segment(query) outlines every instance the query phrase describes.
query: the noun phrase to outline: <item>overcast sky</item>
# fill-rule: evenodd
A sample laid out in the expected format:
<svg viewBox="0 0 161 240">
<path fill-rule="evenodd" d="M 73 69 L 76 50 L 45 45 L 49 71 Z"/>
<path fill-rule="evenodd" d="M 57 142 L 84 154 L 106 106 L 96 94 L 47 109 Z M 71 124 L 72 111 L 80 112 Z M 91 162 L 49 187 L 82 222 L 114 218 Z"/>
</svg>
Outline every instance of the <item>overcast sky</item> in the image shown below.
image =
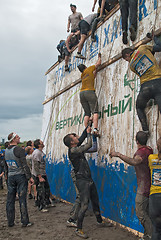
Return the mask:
<svg viewBox="0 0 161 240">
<path fill-rule="evenodd" d="M 15 131 L 21 137 L 21 141 L 32 139 L 40 138 L 41 132 L 43 106 L 42 103 L 44 101 L 46 80 L 45 72 L 56 62 L 58 53 L 56 47 L 60 39 L 63 39 L 67 37 L 66 29 L 68 16 L 71 14 L 70 7 L 70 3 L 77 4 L 77 11 L 82 13 L 84 17 L 91 13 L 93 2 L 93 0 L 77 0 L 73 1 L 65 0 L 0 0 L 0 77 L 1 88 L 0 97 L 0 142 L 3 139 L 7 140 L 8 133 Z"/>
</svg>

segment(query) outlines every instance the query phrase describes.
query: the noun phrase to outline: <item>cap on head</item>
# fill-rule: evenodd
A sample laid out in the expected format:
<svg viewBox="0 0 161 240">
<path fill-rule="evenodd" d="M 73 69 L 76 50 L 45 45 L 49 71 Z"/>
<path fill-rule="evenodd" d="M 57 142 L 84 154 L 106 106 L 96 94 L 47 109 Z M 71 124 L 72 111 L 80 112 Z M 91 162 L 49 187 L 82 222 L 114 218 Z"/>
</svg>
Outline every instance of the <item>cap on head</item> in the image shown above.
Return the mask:
<svg viewBox="0 0 161 240">
<path fill-rule="evenodd" d="M 13 132 L 14 133 L 9 134 L 8 137 L 8 141 L 10 142 L 14 141 L 13 140 L 17 135 L 17 134 Z"/>
<path fill-rule="evenodd" d="M 76 9 L 76 5 L 72 4 L 70 4 L 70 7 L 75 7 Z"/>
</svg>

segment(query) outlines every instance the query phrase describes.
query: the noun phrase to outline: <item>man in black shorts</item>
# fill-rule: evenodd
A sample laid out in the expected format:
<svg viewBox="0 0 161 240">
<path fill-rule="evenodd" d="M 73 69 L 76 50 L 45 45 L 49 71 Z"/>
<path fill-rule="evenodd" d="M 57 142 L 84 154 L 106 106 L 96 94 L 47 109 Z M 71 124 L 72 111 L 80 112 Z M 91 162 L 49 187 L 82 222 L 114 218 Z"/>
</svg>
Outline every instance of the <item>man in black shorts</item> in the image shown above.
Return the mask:
<svg viewBox="0 0 161 240">
<path fill-rule="evenodd" d="M 58 62 L 60 58 L 62 60 L 65 59 L 65 71 L 69 71 L 69 67 L 68 64 L 70 56 L 70 54 L 72 50 L 74 47 L 75 46 L 78 44 L 79 40 L 79 35 L 75 35 L 71 36 L 69 39 L 68 37 L 66 41 L 62 40 L 60 42 L 57 46 L 57 48 L 61 55 L 58 56 Z"/>
<path fill-rule="evenodd" d="M 80 41 L 78 45 L 78 51 L 76 57 L 77 58 L 85 59 L 85 58 L 81 53 L 84 43 L 87 37 L 88 33 L 89 32 L 93 21 L 97 16 L 97 14 L 91 14 L 89 15 L 79 22 L 79 26 L 81 37 Z"/>
</svg>

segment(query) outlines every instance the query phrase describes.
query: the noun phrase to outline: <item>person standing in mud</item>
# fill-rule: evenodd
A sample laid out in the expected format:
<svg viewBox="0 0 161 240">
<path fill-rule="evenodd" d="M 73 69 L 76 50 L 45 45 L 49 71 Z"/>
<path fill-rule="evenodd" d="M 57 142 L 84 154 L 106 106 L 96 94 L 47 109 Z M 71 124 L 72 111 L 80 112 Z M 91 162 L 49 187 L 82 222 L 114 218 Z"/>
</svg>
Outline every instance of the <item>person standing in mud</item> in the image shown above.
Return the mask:
<svg viewBox="0 0 161 240">
<path fill-rule="evenodd" d="M 34 142 L 34 147 L 36 148 L 32 154 L 32 160 L 33 166 L 35 173 L 36 179 L 37 197 L 37 205 L 40 211 L 43 212 L 48 212 L 47 206 L 51 205 L 50 199 L 50 189 L 46 173 L 45 166 L 46 165 L 45 160 L 45 155 L 43 151 L 44 146 L 43 142 L 39 139 L 36 139 Z"/>
<path fill-rule="evenodd" d="M 134 166 L 135 168 L 137 180 L 137 187 L 138 185 L 135 201 L 136 214 L 139 220 L 143 226 L 144 228 L 144 237 L 143 239 L 149 240 L 151 239 L 152 231 L 152 225 L 151 221 L 149 217 L 149 199 L 150 187 L 151 183 L 150 170 L 148 166 L 148 156 L 153 153 L 153 151 L 151 147 L 146 146 L 147 141 L 148 137 L 146 133 L 142 131 L 139 131 L 136 135 L 136 141 L 138 150 L 137 150 L 133 158 L 131 158 L 120 153 L 119 152 L 111 151 L 110 156 L 113 157 L 117 157 L 119 158 L 128 164 Z"/>
<path fill-rule="evenodd" d="M 94 214 L 95 214 L 97 221 L 98 225 L 101 226 L 113 226 L 109 223 L 105 224 L 102 219 L 99 206 L 99 200 L 97 190 L 94 182 L 91 176 L 91 172 L 87 161 L 84 155 L 87 150 L 91 148 L 92 144 L 91 127 L 87 127 L 87 143 L 79 146 L 79 136 L 74 133 L 68 134 L 64 137 L 63 141 L 65 145 L 69 148 L 68 153 L 69 158 L 73 166 L 76 179 L 76 184 L 80 197 L 81 203 L 81 207 L 78 216 L 76 234 L 77 235 L 83 238 L 87 238 L 88 236 L 82 231 L 82 227 L 85 214 L 88 208 L 89 200 L 91 200 Z"/>
<path fill-rule="evenodd" d="M 9 228 L 14 226 L 15 214 L 15 204 L 16 192 L 18 192 L 19 201 L 20 207 L 21 219 L 22 227 L 27 227 L 32 225 L 33 224 L 29 222 L 29 218 L 27 208 L 27 192 L 28 180 L 32 183 L 34 182 L 31 176 L 31 173 L 26 161 L 25 152 L 26 151 L 17 145 L 20 143 L 20 138 L 17 134 L 12 132 L 8 135 L 8 139 L 10 143 L 8 147 L 5 151 L 5 161 L 7 165 L 7 170 L 8 170 L 7 174 L 8 180 L 8 188 L 7 201 L 6 208 L 8 224 Z"/>
<path fill-rule="evenodd" d="M 72 169 L 71 174 L 72 180 L 75 187 L 76 194 L 76 198 L 73 206 L 70 212 L 70 216 L 68 220 L 67 221 L 67 226 L 70 227 L 77 227 L 77 223 L 78 215 L 80 209 L 81 203 L 80 199 L 80 195 L 76 185 L 76 178 L 75 174 L 74 169 Z M 87 153 L 92 153 L 97 152 L 97 139 L 93 134 L 92 136 L 93 138 L 92 147 L 85 152 Z M 79 139 L 78 138 L 79 142 L 77 146 L 80 146 L 83 142 L 87 136 L 87 129 L 85 129 L 82 134 L 80 138 Z M 91 118 L 88 125 L 91 126 L 92 126 L 92 120 Z"/>
</svg>

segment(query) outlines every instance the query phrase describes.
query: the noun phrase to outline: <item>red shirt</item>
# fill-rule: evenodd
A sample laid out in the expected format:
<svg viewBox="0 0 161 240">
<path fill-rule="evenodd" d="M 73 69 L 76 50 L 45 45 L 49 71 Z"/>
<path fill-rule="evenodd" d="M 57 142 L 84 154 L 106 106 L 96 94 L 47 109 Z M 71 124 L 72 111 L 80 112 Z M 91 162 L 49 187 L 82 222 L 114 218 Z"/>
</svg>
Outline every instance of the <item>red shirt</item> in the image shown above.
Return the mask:
<svg viewBox="0 0 161 240">
<path fill-rule="evenodd" d="M 138 164 L 140 165 L 135 166 L 136 175 L 137 179 L 137 186 L 138 184 L 137 193 L 138 193 L 147 197 L 149 197 L 151 183 L 150 170 L 148 164 L 148 156 L 153 153 L 153 151 L 151 147 L 147 146 L 142 146 L 142 147 L 138 149 L 134 155 L 134 157 L 138 155 L 139 156 L 143 159 L 142 163 Z"/>
</svg>

